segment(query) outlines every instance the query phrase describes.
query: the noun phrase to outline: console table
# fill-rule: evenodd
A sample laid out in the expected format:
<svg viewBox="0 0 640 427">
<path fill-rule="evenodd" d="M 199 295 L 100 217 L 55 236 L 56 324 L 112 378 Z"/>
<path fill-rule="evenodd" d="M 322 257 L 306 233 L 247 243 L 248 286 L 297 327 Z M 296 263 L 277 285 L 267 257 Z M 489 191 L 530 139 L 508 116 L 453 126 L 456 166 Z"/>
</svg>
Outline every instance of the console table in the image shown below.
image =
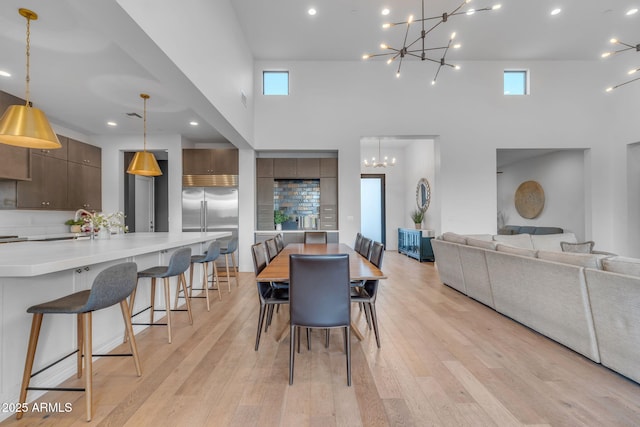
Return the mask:
<svg viewBox="0 0 640 427">
<path fill-rule="evenodd" d="M 410 229 L 406 228 L 398 228 L 398 252 L 418 260 L 421 262 L 426 260 L 429 261 L 434 261 L 434 256 L 431 241 L 433 237 L 433 231 L 431 230 Z"/>
</svg>

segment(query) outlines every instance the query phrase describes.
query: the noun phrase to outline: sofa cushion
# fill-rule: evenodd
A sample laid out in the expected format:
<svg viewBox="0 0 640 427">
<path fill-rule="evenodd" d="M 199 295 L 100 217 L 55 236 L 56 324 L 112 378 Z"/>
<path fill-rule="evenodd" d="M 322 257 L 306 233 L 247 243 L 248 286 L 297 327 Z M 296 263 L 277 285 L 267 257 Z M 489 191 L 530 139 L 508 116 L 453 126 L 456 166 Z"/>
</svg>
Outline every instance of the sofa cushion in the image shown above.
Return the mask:
<svg viewBox="0 0 640 427">
<path fill-rule="evenodd" d="M 443 240 L 449 242 L 453 243 L 466 244 L 466 239 L 464 236 L 451 232 L 444 232 L 442 236 Z"/>
<path fill-rule="evenodd" d="M 528 234 L 517 234 L 515 235 L 496 235 L 493 237 L 494 241 L 516 247 L 527 249 L 534 249 L 534 247 L 531 240 L 531 236 Z"/>
<path fill-rule="evenodd" d="M 553 251 L 546 251 L 540 250 L 538 253 L 538 258 L 545 260 L 574 265 L 589 268 L 602 269 L 602 260 L 607 256 L 605 255 L 573 253 Z"/>
<path fill-rule="evenodd" d="M 614 257 L 603 259 L 602 263 L 603 267 L 602 269 L 606 271 L 622 274 L 633 276 L 640 276 L 640 259 L 630 258 L 617 256 Z"/>
<path fill-rule="evenodd" d="M 493 241 L 493 235 L 489 234 L 467 234 L 469 235 L 464 235 L 467 239 L 472 238 L 477 240 L 492 241 Z"/>
<path fill-rule="evenodd" d="M 535 258 L 537 257 L 537 251 L 532 249 L 527 249 L 508 245 L 504 244 L 496 244 L 496 251 L 503 252 L 523 256 Z"/>
<path fill-rule="evenodd" d="M 566 242 L 560 242 L 561 248 L 563 252 L 580 253 L 591 253 L 594 245 L 594 241 L 590 241 L 577 243 Z"/>
<path fill-rule="evenodd" d="M 467 237 L 466 242 L 467 245 L 484 249 L 495 250 L 496 248 L 496 242 L 492 241 L 488 241 L 486 240 Z"/>
<path fill-rule="evenodd" d="M 534 235 L 531 236 L 532 246 L 533 244 L 533 249 L 548 251 L 556 251 L 561 252 L 562 250 L 560 243 L 562 242 L 577 243 L 576 236 L 572 233 L 564 233 L 562 234 Z"/>
</svg>

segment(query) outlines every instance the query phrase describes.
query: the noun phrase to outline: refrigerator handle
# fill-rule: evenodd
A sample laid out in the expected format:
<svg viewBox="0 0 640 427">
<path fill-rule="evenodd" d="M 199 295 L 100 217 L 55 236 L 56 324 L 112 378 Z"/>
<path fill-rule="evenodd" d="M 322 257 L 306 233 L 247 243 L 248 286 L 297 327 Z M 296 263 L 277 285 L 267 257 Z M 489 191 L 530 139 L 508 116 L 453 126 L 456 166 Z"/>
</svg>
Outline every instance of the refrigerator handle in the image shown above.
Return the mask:
<svg viewBox="0 0 640 427">
<path fill-rule="evenodd" d="M 203 217 L 204 205 L 204 201 L 200 201 L 200 219 L 199 223 L 200 229 L 199 231 L 202 231 L 203 227 L 204 218 Z"/>
<path fill-rule="evenodd" d="M 207 200 L 203 201 L 204 206 L 203 207 L 204 226 L 202 231 L 205 232 L 207 232 L 208 228 L 207 220 L 208 210 L 208 205 L 207 207 L 208 202 L 206 201 Z"/>
</svg>

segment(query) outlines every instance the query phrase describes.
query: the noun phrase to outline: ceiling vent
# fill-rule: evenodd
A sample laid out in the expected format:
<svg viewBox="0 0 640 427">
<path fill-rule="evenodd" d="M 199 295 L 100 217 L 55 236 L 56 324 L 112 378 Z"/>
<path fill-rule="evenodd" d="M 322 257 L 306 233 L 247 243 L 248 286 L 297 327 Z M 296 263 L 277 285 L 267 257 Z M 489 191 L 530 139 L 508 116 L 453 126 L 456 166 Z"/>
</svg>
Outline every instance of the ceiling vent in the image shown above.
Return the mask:
<svg viewBox="0 0 640 427">
<path fill-rule="evenodd" d="M 142 116 L 135 112 L 130 112 L 132 113 L 126 113 L 127 116 L 132 117 L 136 117 L 140 119 L 142 119 Z"/>
</svg>

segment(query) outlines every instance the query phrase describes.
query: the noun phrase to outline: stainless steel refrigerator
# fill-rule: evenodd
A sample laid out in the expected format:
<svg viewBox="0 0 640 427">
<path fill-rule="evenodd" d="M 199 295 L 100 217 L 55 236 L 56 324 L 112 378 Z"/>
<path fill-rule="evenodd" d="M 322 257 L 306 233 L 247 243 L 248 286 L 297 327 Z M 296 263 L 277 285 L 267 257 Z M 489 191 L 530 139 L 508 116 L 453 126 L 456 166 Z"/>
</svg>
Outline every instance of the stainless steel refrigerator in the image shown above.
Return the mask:
<svg viewBox="0 0 640 427">
<path fill-rule="evenodd" d="M 182 194 L 182 217 L 183 225 L 182 229 L 184 232 L 227 231 L 231 231 L 233 236 L 237 238 L 238 222 L 238 190 L 234 187 L 184 187 Z"/>
</svg>

